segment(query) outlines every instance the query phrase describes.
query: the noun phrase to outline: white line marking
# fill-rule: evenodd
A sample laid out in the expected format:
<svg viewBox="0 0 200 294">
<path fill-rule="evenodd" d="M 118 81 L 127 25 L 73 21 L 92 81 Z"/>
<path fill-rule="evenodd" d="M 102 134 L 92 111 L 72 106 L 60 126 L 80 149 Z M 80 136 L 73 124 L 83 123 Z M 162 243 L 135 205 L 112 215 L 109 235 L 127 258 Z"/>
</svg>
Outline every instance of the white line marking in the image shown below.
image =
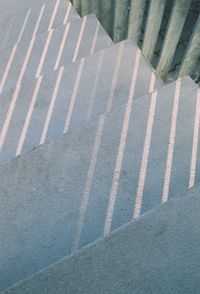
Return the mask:
<svg viewBox="0 0 200 294">
<path fill-rule="evenodd" d="M 85 59 L 81 59 L 79 67 L 78 72 L 75 83 L 72 96 L 69 107 L 67 115 L 67 118 L 65 124 L 63 133 L 67 133 L 69 129 L 70 124 L 76 100 L 79 86 L 82 74 L 85 61 Z"/>
<path fill-rule="evenodd" d="M 37 98 L 41 84 L 42 80 L 42 76 L 40 76 L 37 80 L 36 84 L 29 108 L 27 113 L 23 127 L 18 144 L 16 152 L 16 156 L 20 155 L 22 151 L 22 147 L 23 148 L 26 136 L 28 130 L 32 115 Z"/>
<path fill-rule="evenodd" d="M 189 184 L 189 188 L 192 188 L 195 184 L 196 169 L 197 157 L 198 148 L 199 136 L 200 112 L 200 90 L 198 87 L 197 93 L 196 110 L 194 127 L 193 144 L 192 151 L 191 164 L 190 173 Z"/>
<path fill-rule="evenodd" d="M 154 72 L 152 72 L 151 75 L 150 85 L 149 89 L 149 93 L 153 92 L 155 88 L 156 77 Z"/>
<path fill-rule="evenodd" d="M 8 75 L 9 72 L 14 58 L 17 50 L 18 46 L 16 43 L 13 48 L 7 64 L 1 81 L 0 90 L 0 94 L 1 94 L 5 85 Z"/>
<path fill-rule="evenodd" d="M 50 122 L 53 112 L 54 108 L 58 93 L 59 89 L 63 74 L 64 70 L 64 67 L 61 67 L 59 70 L 59 71 L 55 86 L 51 100 L 50 104 L 46 118 L 44 126 L 40 140 L 40 144 L 44 144 L 46 139 L 49 126 Z"/>
<path fill-rule="evenodd" d="M 39 63 L 36 73 L 35 77 L 36 79 L 39 78 L 40 74 L 41 76 L 41 73 L 44 63 L 48 50 L 51 40 L 53 33 L 53 29 L 51 29 L 50 31 L 49 29 L 48 35 L 46 40 L 45 45 L 43 49 L 43 50 Z"/>
<path fill-rule="evenodd" d="M 56 61 L 54 68 L 54 70 L 57 70 L 59 66 L 60 62 L 63 52 L 66 41 L 70 26 L 70 23 L 67 23 L 63 36 L 63 37 L 60 48 L 59 49 L 58 55 Z"/>
<path fill-rule="evenodd" d="M 16 52 L 18 48 L 19 43 L 21 40 L 23 34 L 30 15 L 31 10 L 28 10 L 23 24 L 18 38 L 16 43 L 13 48 L 7 64 L 1 81 L 0 86 L 0 94 L 1 94 L 5 85 L 10 69 L 15 56 Z"/>
<path fill-rule="evenodd" d="M 72 61 L 73 62 L 75 62 L 77 58 L 79 50 L 83 35 L 85 26 L 86 24 L 87 16 L 83 17 L 82 23 L 78 39 L 74 54 Z"/>
<path fill-rule="evenodd" d="M 134 219 L 135 218 L 140 216 L 144 191 L 145 182 L 147 170 L 149 155 L 151 141 L 153 128 L 155 114 L 158 92 L 154 92 L 151 96 L 151 103 L 149 111 L 148 121 L 147 126 L 145 139 L 143 153 L 141 162 L 141 166 L 139 180 L 136 196 L 135 205 L 133 215 Z"/>
<path fill-rule="evenodd" d="M 117 82 L 119 74 L 120 66 L 123 52 L 124 48 L 124 43 L 122 43 L 124 42 L 120 43 L 119 48 L 117 60 L 115 69 L 111 85 L 111 89 L 109 95 L 108 102 L 106 110 L 106 112 L 109 112 L 111 110 L 113 102 L 114 93 L 116 89 Z"/>
<path fill-rule="evenodd" d="M 51 30 L 56 16 L 60 1 L 61 0 L 57 0 L 55 4 L 51 19 L 49 24 L 48 31 L 50 31 Z"/>
<path fill-rule="evenodd" d="M 90 192 L 92 185 L 94 175 L 95 171 L 98 154 L 104 127 L 105 120 L 105 116 L 101 116 L 99 120 L 96 134 L 95 141 L 93 148 L 90 164 L 87 175 L 85 186 L 84 188 L 83 199 L 80 211 L 79 220 L 77 224 L 76 235 L 74 243 L 74 250 L 78 249 L 82 231 L 84 223 L 86 213 L 89 199 Z"/>
<path fill-rule="evenodd" d="M 96 135 L 91 158 L 90 164 L 87 175 L 86 180 L 81 208 L 79 218 L 77 225 L 76 238 L 75 236 L 74 249 L 78 249 L 79 244 L 83 227 L 89 199 L 91 189 L 95 171 L 97 159 L 102 138 L 105 125 L 106 116 L 102 115 L 99 119 L 97 129 Z M 114 72 L 110 90 L 107 104 L 106 111 L 109 111 L 111 109 L 114 93 L 116 87 L 120 66 L 122 55 L 123 49 L 124 47 L 122 42 L 119 47 L 116 64 Z M 102 52 L 102 58 L 104 53 L 105 52 Z"/>
<path fill-rule="evenodd" d="M 69 16 L 72 6 L 71 2 L 69 2 L 66 13 L 63 23 L 63 25 L 66 25 L 68 21 Z"/>
<path fill-rule="evenodd" d="M 5 139 L 10 123 L 15 107 L 19 94 L 21 87 L 19 86 L 18 85 L 15 89 L 12 100 L 9 106 L 8 112 L 7 112 L 5 120 L 1 131 L 0 138 L 0 151 L 1 153 L 4 143 Z"/>
<path fill-rule="evenodd" d="M 132 79 L 131 87 L 130 89 L 128 101 L 126 107 L 125 113 L 121 135 L 117 158 L 114 173 L 113 179 L 110 196 L 108 207 L 105 224 L 104 229 L 104 237 L 108 237 L 110 234 L 112 219 L 118 188 L 121 171 L 126 143 L 129 126 L 130 119 L 132 110 L 133 100 L 136 84 L 139 66 L 141 54 L 140 50 L 138 48 L 136 55 L 135 62 Z"/>
<path fill-rule="evenodd" d="M 90 52 L 90 56 L 91 55 L 94 53 L 97 40 L 100 27 L 100 23 L 98 21 L 94 36 Z"/>
<path fill-rule="evenodd" d="M 176 129 L 178 112 L 180 93 L 181 82 L 179 79 L 176 83 L 176 85 L 174 101 L 173 109 L 171 127 L 169 141 L 168 151 L 166 168 L 165 175 L 163 190 L 162 197 L 162 203 L 164 203 L 168 201 L 169 195 L 169 190 L 171 175 L 172 166 L 174 149 L 175 139 L 176 133 Z"/>
<path fill-rule="evenodd" d="M 98 65 L 96 72 L 96 74 L 94 84 L 92 88 L 92 92 L 90 102 L 88 109 L 87 119 L 86 119 L 88 123 L 90 121 L 92 114 L 92 113 L 94 102 L 96 95 L 97 88 L 98 84 L 101 71 L 103 59 L 104 53 L 105 51 L 102 50 L 100 54 Z"/>
<path fill-rule="evenodd" d="M 14 94 L 13 95 L 4 123 L 1 133 L 0 138 L 0 149 L 1 151 L 5 140 L 5 139 L 10 123 L 19 94 L 19 92 L 21 88 L 21 83 L 30 57 L 32 49 L 34 45 L 35 40 L 37 31 L 42 17 L 44 11 L 45 5 L 43 5 L 40 12 L 35 28 L 33 34 L 26 56 L 18 78 Z"/>
<path fill-rule="evenodd" d="M 23 79 L 25 73 L 29 60 L 30 57 L 33 49 L 36 38 L 36 36 L 42 17 L 44 12 L 45 6 L 44 4 L 41 8 L 41 10 L 38 18 L 37 21 L 32 37 L 30 42 L 29 47 L 26 54 L 24 62 L 21 69 L 19 77 L 17 82 L 17 86 L 21 86 L 21 83 Z"/>
<path fill-rule="evenodd" d="M 20 86 L 24 77 L 25 72 L 29 61 L 29 59 L 31 55 L 32 50 L 35 42 L 35 38 L 34 36 L 31 40 L 26 56 L 20 72 L 19 78 L 18 78 L 16 86 Z"/>
<path fill-rule="evenodd" d="M 16 42 L 17 43 L 19 43 L 21 40 L 25 30 L 28 20 L 30 16 L 31 11 L 30 8 L 27 12 L 24 22 L 21 29 L 20 33 Z"/>
</svg>

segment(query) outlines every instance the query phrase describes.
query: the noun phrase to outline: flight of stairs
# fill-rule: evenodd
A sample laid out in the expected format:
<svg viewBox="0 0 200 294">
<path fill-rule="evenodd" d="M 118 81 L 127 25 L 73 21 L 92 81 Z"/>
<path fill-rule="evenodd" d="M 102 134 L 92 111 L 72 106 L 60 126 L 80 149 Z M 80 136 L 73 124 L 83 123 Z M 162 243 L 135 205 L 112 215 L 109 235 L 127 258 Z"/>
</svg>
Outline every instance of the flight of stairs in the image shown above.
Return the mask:
<svg viewBox="0 0 200 294">
<path fill-rule="evenodd" d="M 19 10 L 7 11 L 0 22 L 0 34 L 2 41 L 0 49 L 0 238 L 0 292 L 5 293 L 155 293 L 198 293 L 199 285 L 198 272 L 200 268 L 198 226 L 200 219 L 198 215 L 199 201 L 200 163 L 199 125 L 200 121 L 200 89 L 188 76 L 164 86 L 133 40 L 127 40 L 114 45 L 94 15 L 90 15 L 80 18 L 68 0 L 38 1 L 29 9 L 26 0 Z"/>
</svg>

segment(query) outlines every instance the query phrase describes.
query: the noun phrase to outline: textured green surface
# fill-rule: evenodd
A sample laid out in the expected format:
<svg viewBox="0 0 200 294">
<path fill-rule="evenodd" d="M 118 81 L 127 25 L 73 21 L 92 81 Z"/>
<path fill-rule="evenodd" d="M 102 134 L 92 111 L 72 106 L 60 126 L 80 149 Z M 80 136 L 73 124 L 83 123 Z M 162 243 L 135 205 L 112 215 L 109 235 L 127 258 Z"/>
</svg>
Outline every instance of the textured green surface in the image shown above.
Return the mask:
<svg viewBox="0 0 200 294">
<path fill-rule="evenodd" d="M 159 63 L 157 67 L 157 71 L 160 76 L 165 80 L 171 65 L 180 37 L 190 6 L 191 2 L 191 0 L 176 0 L 174 3 L 173 11 L 172 12 L 170 22 L 163 46 L 163 49 L 161 54 Z"/>
<path fill-rule="evenodd" d="M 197 22 L 196 27 L 195 29 L 189 45 L 184 58 L 183 61 L 180 72 L 179 76 L 182 77 L 182 76 L 191 75 L 194 68 L 197 63 L 199 58 L 200 58 L 200 16 L 199 15 Z"/>
<path fill-rule="evenodd" d="M 129 0 L 123 0 L 121 1 L 116 1 L 115 7 L 115 11 L 114 28 L 114 41 L 116 42 L 123 41 L 121 40 L 126 39 L 127 34 L 128 18 L 129 11 L 128 8 Z"/>
<path fill-rule="evenodd" d="M 131 6 L 129 20 L 128 37 L 134 39 L 135 41 L 139 41 L 143 19 L 144 15 L 144 11 L 146 2 L 145 0 L 132 0 L 131 2 Z"/>
<path fill-rule="evenodd" d="M 161 24 L 165 6 L 166 4 L 166 0 L 152 0 L 150 6 L 149 13 L 147 21 L 146 29 L 143 46 L 142 51 L 144 55 L 150 62 L 153 56 L 157 40 L 158 37 Z"/>
<path fill-rule="evenodd" d="M 142 51 L 146 58 L 155 66 L 158 64 L 157 70 L 161 78 L 167 82 L 169 82 L 177 78 L 181 63 L 183 63 L 183 56 L 185 56 L 185 62 L 180 76 L 190 75 L 192 77 L 198 66 L 199 49 L 197 45 L 198 35 L 198 28 L 195 24 L 196 18 L 199 13 L 199 1 L 183 0 L 178 0 L 174 1 L 170 0 L 122 0 L 118 1 L 110 0 L 75 0 L 80 2 L 82 6 L 82 15 L 92 12 L 96 14 L 106 30 L 116 43 L 127 38 L 131 38 L 135 41 L 142 47 Z M 190 42 L 188 47 L 188 41 L 194 34 L 192 47 Z M 197 30 L 195 34 L 195 29 Z"/>
</svg>

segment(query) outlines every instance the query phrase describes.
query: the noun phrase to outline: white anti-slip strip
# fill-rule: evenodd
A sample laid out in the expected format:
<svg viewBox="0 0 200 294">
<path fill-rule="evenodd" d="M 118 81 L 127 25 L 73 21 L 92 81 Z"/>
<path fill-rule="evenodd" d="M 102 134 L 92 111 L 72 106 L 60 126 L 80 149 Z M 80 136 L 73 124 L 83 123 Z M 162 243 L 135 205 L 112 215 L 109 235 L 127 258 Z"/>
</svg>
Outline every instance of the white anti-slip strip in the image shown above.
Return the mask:
<svg viewBox="0 0 200 294">
<path fill-rule="evenodd" d="M 198 87 L 197 93 L 196 106 L 196 110 L 194 127 L 193 144 L 192 149 L 191 164 L 190 173 L 189 184 L 189 188 L 191 188 L 195 185 L 196 167 L 197 161 L 197 157 L 199 138 L 200 119 L 200 90 Z"/>
<path fill-rule="evenodd" d="M 13 61 L 16 54 L 16 52 L 18 48 L 19 42 L 20 42 L 25 29 L 31 12 L 31 10 L 28 10 L 19 35 L 16 43 L 13 48 L 7 64 L 1 81 L 0 86 L 0 94 L 1 94 L 4 88 L 9 72 Z"/>
<path fill-rule="evenodd" d="M 168 151 L 167 160 L 166 166 L 164 183 L 162 197 L 162 203 L 165 203 L 167 200 L 168 202 L 169 194 L 169 189 L 171 177 L 172 165 L 173 160 L 174 148 L 176 132 L 177 120 L 179 104 L 180 94 L 181 81 L 179 79 L 176 83 L 176 87 L 175 92 L 173 110 L 172 117 L 170 134 L 169 141 Z"/>
<path fill-rule="evenodd" d="M 131 87 L 130 89 L 128 101 L 126 107 L 123 124 L 121 134 L 117 157 L 111 189 L 110 196 L 107 213 L 104 228 L 104 237 L 108 237 L 110 235 L 112 220 L 115 205 L 116 199 L 119 183 L 124 155 L 129 126 L 132 110 L 133 100 L 136 84 L 138 73 L 141 55 L 141 52 L 138 48 L 136 55 L 134 67 L 133 71 Z"/>
</svg>

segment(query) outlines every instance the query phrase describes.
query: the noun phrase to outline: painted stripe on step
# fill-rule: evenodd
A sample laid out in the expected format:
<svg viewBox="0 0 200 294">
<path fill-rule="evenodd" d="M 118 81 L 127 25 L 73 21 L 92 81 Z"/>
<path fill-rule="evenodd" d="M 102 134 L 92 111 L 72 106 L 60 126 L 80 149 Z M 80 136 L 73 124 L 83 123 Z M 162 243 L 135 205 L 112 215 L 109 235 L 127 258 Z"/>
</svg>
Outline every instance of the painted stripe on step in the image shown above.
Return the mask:
<svg viewBox="0 0 200 294">
<path fill-rule="evenodd" d="M 94 36 L 90 52 L 90 56 L 91 55 L 94 53 L 97 40 L 100 27 L 100 23 L 98 21 Z"/>
<path fill-rule="evenodd" d="M 21 29 L 19 36 L 17 40 L 17 42 L 18 44 L 21 40 L 23 36 L 27 23 L 31 13 L 31 9 L 30 8 L 27 12 L 26 16 Z"/>
<path fill-rule="evenodd" d="M 115 69 L 111 85 L 110 93 L 109 94 L 108 101 L 106 109 L 106 112 L 109 112 L 111 109 L 113 102 L 114 95 L 116 87 L 119 74 L 120 68 L 122 57 L 123 52 L 124 48 L 124 43 L 122 42 L 119 46 L 119 50 L 117 60 Z"/>
<path fill-rule="evenodd" d="M 35 43 L 37 31 L 38 31 L 41 20 L 44 12 L 45 6 L 44 4 L 41 8 L 39 16 L 37 20 L 37 22 L 31 39 L 28 50 L 27 51 L 24 62 L 21 69 L 19 77 L 17 82 L 17 86 L 20 86 L 24 76 L 29 60 Z"/>
<path fill-rule="evenodd" d="M 104 127 L 105 123 L 105 116 L 101 116 L 99 120 L 96 134 L 95 141 L 92 152 L 92 154 L 88 171 L 86 179 L 86 181 L 83 194 L 83 198 L 80 211 L 79 218 L 77 225 L 74 243 L 73 250 L 77 250 L 78 249 L 81 236 L 83 227 L 84 225 L 85 217 L 88 205 L 90 193 L 94 176 L 99 149 L 101 142 Z"/>
<path fill-rule="evenodd" d="M 86 15 L 85 17 L 83 17 L 81 28 L 78 39 L 74 54 L 72 61 L 73 62 L 75 62 L 78 56 L 78 54 L 79 50 L 83 35 L 86 23 L 87 17 Z"/>
<path fill-rule="evenodd" d="M 3 125 L 0 136 L 0 151 L 1 153 L 4 144 L 5 138 L 7 134 L 7 133 L 10 123 L 15 107 L 19 94 L 20 90 L 21 90 L 21 86 L 17 86 L 14 93 L 10 104 L 9 107 L 8 111 L 6 115 L 6 118 Z"/>
<path fill-rule="evenodd" d="M 42 77 L 39 77 L 36 82 L 36 86 L 34 90 L 34 91 L 29 108 L 26 116 L 25 120 L 20 137 L 16 152 L 16 156 L 20 155 L 22 151 L 24 144 L 26 136 L 28 130 L 32 115 L 35 105 L 40 88 L 42 80 Z"/>
<path fill-rule="evenodd" d="M 87 117 L 86 121 L 89 122 L 91 118 L 94 104 L 95 99 L 96 95 L 97 88 L 99 80 L 102 67 L 104 55 L 105 51 L 103 51 L 105 50 L 101 51 L 99 59 L 97 68 L 95 78 L 94 84 L 92 88 L 91 98 L 90 99 L 90 103 L 88 109 Z"/>
<path fill-rule="evenodd" d="M 50 122 L 53 112 L 57 96 L 59 89 L 63 74 L 64 70 L 64 67 L 61 67 L 58 73 L 58 75 L 55 86 L 53 92 L 53 93 L 50 104 L 46 118 L 44 126 L 40 140 L 40 144 L 44 144 L 46 139 L 47 134 Z"/>
<path fill-rule="evenodd" d="M 50 21 L 48 28 L 48 32 L 49 31 L 52 29 L 55 18 L 57 13 L 60 2 L 60 0 L 57 0 L 54 7 L 52 15 Z"/>
<path fill-rule="evenodd" d="M 139 68 L 141 53 L 141 52 L 138 48 L 136 55 L 134 67 L 133 71 L 131 87 L 130 89 L 128 101 L 126 107 L 124 119 L 121 134 L 120 142 L 118 150 L 117 158 L 114 173 L 111 190 L 110 196 L 107 213 L 104 228 L 104 237 L 108 237 L 110 234 L 111 227 L 113 214 L 114 210 L 117 193 L 118 189 L 121 172 L 122 165 L 126 143 L 129 126 L 130 119 L 132 110 L 133 98 L 135 90 L 138 72 Z"/>
<path fill-rule="evenodd" d="M 140 173 L 139 177 L 139 181 L 136 195 L 135 204 L 133 215 L 133 218 L 139 217 L 140 215 L 142 204 L 146 176 L 148 163 L 149 158 L 149 154 L 151 142 L 154 119 L 155 115 L 158 92 L 154 92 L 151 96 L 151 103 L 149 111 L 149 115 L 148 120 L 146 133 L 142 158 L 141 165 Z"/>
<path fill-rule="evenodd" d="M 7 64 L 1 81 L 0 86 L 0 94 L 1 94 L 5 85 L 10 69 L 15 56 L 16 52 L 18 48 L 18 45 L 21 40 L 23 34 L 29 18 L 31 12 L 30 8 L 27 13 L 24 21 L 18 38 L 16 43 L 13 48 Z"/>
<path fill-rule="evenodd" d="M 68 21 L 70 12 L 72 7 L 72 6 L 71 2 L 69 2 L 65 16 L 63 23 L 63 25 L 66 25 Z"/>
<path fill-rule="evenodd" d="M 39 63 L 36 73 L 35 78 L 40 78 L 38 77 L 42 74 L 41 73 L 44 63 L 48 50 L 52 37 L 53 33 L 53 29 L 51 29 L 50 31 L 49 29 L 48 35 L 46 40 L 45 45 L 43 49 L 43 50 Z"/>
<path fill-rule="evenodd" d="M 200 90 L 198 87 L 197 94 L 196 108 L 195 121 L 194 127 L 193 144 L 192 149 L 191 164 L 190 173 L 189 184 L 189 188 L 191 188 L 194 186 L 195 182 L 196 170 L 197 158 L 198 146 L 199 140 L 199 136 L 200 112 Z"/>
<path fill-rule="evenodd" d="M 63 36 L 61 43 L 61 45 L 59 49 L 56 61 L 54 68 L 54 70 L 57 70 L 58 66 L 59 68 L 61 58 L 63 53 L 64 48 L 68 34 L 70 26 L 70 23 L 67 23 Z"/>
<path fill-rule="evenodd" d="M 171 176 L 172 166 L 173 159 L 174 147 L 176 132 L 177 120 L 179 104 L 180 92 L 181 82 L 179 79 L 176 83 L 175 93 L 173 109 L 171 125 L 169 141 L 168 151 L 166 167 L 165 174 L 163 190 L 162 197 L 162 203 L 164 203 L 168 201 L 169 195 L 169 189 Z"/>
<path fill-rule="evenodd" d="M 96 165 L 98 155 L 104 130 L 106 117 L 105 115 L 102 115 L 99 120 L 98 123 L 96 135 L 94 144 L 90 163 L 86 179 L 84 190 L 82 203 L 78 221 L 77 226 L 74 244 L 74 250 L 78 249 L 84 223 L 86 213 L 88 205 L 90 193 L 94 176 Z M 120 67 L 124 45 L 125 44 L 121 43 L 118 51 L 116 64 L 114 72 L 110 90 L 107 104 L 106 111 L 109 111 L 111 108 L 114 95 L 114 92 L 116 88 Z"/>
<path fill-rule="evenodd" d="M 152 71 L 151 76 L 149 89 L 149 93 L 153 92 L 155 90 L 155 86 L 156 78 L 154 71 L 153 73 Z"/>
<path fill-rule="evenodd" d="M 78 72 L 75 83 L 72 96 L 69 107 L 65 124 L 63 132 L 64 134 L 68 132 L 70 125 L 73 112 L 77 96 L 77 94 L 79 86 L 81 79 L 82 74 L 85 61 L 85 59 L 81 59 L 79 67 Z"/>
</svg>

